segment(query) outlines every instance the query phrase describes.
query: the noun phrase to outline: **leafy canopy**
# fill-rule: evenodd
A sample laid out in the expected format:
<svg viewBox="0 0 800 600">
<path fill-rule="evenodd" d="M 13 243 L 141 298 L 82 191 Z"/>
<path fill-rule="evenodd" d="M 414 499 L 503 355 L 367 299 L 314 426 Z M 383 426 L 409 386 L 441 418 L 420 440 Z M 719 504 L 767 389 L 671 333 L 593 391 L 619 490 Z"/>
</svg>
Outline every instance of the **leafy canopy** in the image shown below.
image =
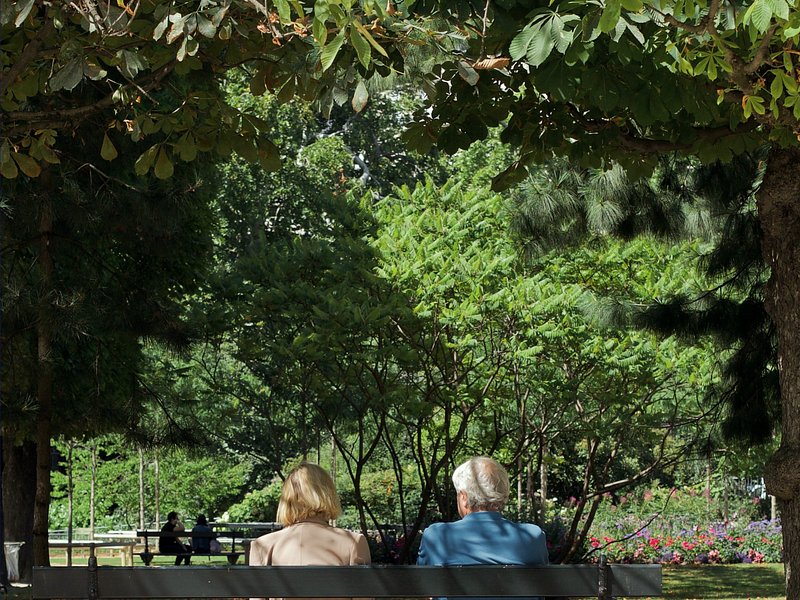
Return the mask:
<svg viewBox="0 0 800 600">
<path fill-rule="evenodd" d="M 388 76 L 392 63 L 400 62 L 395 50 L 392 59 L 380 41 L 397 22 L 384 2 L 368 0 L 355 7 L 340 1 L 306 3 L 284 0 L 262 3 L 257 0 L 203 0 L 199 1 L 137 0 L 103 3 L 94 1 L 41 3 L 34 0 L 11 0 L 0 7 L 1 71 L 0 76 L 0 105 L 5 113 L 0 152 L 0 171 L 5 178 L 16 178 L 20 172 L 35 178 L 47 164 L 59 164 L 65 155 L 54 148 L 56 139 L 90 122 L 102 138 L 101 157 L 109 162 L 118 158 L 122 136 L 141 143 L 135 169 L 140 176 L 152 170 L 158 178 L 170 178 L 176 161 L 192 161 L 198 153 L 214 150 L 225 157 L 232 151 L 271 170 L 279 166 L 279 150 L 270 138 L 271 125 L 254 114 L 242 111 L 229 103 L 218 83 L 228 70 L 247 64 L 250 91 L 257 95 L 270 90 L 284 103 L 296 96 L 319 100 L 326 109 L 349 100 L 357 111 L 364 108 L 370 96 L 362 79 L 378 71 Z M 351 98 L 345 86 L 356 87 Z M 170 89 L 169 99 L 162 97 L 163 90 Z"/>
</svg>

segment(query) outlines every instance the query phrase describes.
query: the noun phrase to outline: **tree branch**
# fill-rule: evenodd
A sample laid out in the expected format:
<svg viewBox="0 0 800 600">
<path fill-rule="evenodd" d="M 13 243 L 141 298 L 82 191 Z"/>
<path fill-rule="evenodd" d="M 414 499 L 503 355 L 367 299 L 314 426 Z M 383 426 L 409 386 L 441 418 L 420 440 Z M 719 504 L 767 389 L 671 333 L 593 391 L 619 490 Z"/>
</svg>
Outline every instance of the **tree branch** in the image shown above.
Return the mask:
<svg viewBox="0 0 800 600">
<path fill-rule="evenodd" d="M 680 21 L 670 14 L 664 13 L 653 8 L 657 12 L 663 17 L 666 23 L 673 27 L 685 30 L 696 35 L 707 33 L 714 35 L 716 34 L 716 28 L 714 24 L 715 19 L 720 7 L 720 0 L 712 0 L 709 7 L 707 14 L 702 18 L 698 24 L 694 25 Z"/>
<path fill-rule="evenodd" d="M 34 124 L 38 128 L 44 128 L 63 129 L 76 122 L 80 122 L 93 115 L 116 104 L 112 93 L 91 104 L 74 108 L 62 110 L 32 111 L 15 111 L 6 113 L 6 119 L 15 124 L 5 129 L 4 134 L 8 136 L 29 131 Z M 176 61 L 171 61 L 156 71 L 151 73 L 141 82 L 132 86 L 141 92 L 146 92 L 156 88 L 167 75 L 172 72 Z"/>
<path fill-rule="evenodd" d="M 52 32 L 54 28 L 53 21 L 49 18 L 41 29 L 40 28 L 36 35 L 25 47 L 18 57 L 13 63 L 11 67 L 0 79 L 0 94 L 4 94 L 10 85 L 12 85 L 16 79 L 30 64 L 36 57 L 43 42 Z"/>
<path fill-rule="evenodd" d="M 772 38 L 778 27 L 778 23 L 773 23 L 764 35 L 754 57 L 749 63 L 742 65 L 742 69 L 743 73 L 750 75 L 756 72 L 763 64 L 767 57 Z"/>
</svg>

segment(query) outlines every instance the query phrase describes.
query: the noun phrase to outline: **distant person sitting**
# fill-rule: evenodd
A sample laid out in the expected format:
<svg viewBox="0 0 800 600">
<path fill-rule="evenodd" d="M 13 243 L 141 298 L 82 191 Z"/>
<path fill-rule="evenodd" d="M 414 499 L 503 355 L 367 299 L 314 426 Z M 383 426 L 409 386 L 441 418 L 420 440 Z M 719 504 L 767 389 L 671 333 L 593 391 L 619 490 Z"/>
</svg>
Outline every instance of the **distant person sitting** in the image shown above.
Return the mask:
<svg viewBox="0 0 800 600">
<path fill-rule="evenodd" d="M 198 554 L 209 554 L 211 551 L 211 543 L 213 536 L 213 531 L 208 525 L 205 515 L 201 514 L 197 517 L 195 526 L 192 529 L 191 548 L 193 553 Z"/>
<path fill-rule="evenodd" d="M 191 546 L 185 544 L 176 536 L 163 536 L 159 538 L 159 552 L 162 554 L 173 554 L 177 555 L 175 561 L 176 566 L 184 562 L 189 566 L 191 557 Z M 178 513 L 173 511 L 168 514 L 167 521 L 161 529 L 161 533 L 172 533 L 185 531 L 185 528 L 179 519 Z"/>
<path fill-rule="evenodd" d="M 509 479 L 506 470 L 493 459 L 486 457 L 475 457 L 460 465 L 454 472 L 452 478 L 457 494 L 457 505 L 461 520 L 450 523 L 435 523 L 426 528 L 422 538 L 417 564 L 442 566 L 487 564 L 540 566 L 549 562 L 545 535 L 539 527 L 533 524 L 515 523 L 504 518 L 500 512 L 507 504 L 509 493 Z"/>
<path fill-rule="evenodd" d="M 283 525 L 283 529 L 262 536 L 252 541 L 250 547 L 249 566 L 289 565 L 333 565 L 338 566 L 370 564 L 371 560 L 368 543 L 363 534 L 334 527 L 328 522 L 341 515 L 341 505 L 331 476 L 319 466 L 309 463 L 302 463 L 289 474 L 283 484 L 276 519 Z"/>
</svg>

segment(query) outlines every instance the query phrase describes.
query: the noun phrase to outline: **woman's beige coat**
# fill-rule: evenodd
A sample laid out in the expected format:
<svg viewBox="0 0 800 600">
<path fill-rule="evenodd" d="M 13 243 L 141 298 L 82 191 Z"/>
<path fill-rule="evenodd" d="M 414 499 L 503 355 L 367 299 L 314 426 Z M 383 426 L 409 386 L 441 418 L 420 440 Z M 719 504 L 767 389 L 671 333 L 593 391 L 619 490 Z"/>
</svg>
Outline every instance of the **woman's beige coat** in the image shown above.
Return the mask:
<svg viewBox="0 0 800 600">
<path fill-rule="evenodd" d="M 293 524 L 275 532 L 264 535 L 252 541 L 250 546 L 249 565 L 254 566 L 337 565 L 342 566 L 371 564 L 371 559 L 367 541 L 363 534 L 333 527 L 324 521 L 310 520 Z"/>
</svg>

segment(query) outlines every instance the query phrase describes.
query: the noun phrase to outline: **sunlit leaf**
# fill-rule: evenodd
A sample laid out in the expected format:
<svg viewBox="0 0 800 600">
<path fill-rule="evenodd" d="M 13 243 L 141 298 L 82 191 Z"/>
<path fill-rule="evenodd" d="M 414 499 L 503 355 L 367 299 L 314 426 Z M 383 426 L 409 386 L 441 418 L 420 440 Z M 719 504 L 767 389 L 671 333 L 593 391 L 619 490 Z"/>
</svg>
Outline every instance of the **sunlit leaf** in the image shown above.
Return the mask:
<svg viewBox="0 0 800 600">
<path fill-rule="evenodd" d="M 527 53 L 532 40 L 539 30 L 539 26 L 531 26 L 529 25 L 513 38 L 509 47 L 509 52 L 512 60 L 518 60 L 524 57 Z"/>
<path fill-rule="evenodd" d="M 363 80 L 360 80 L 356 88 L 351 102 L 353 109 L 356 113 L 361 112 L 367 105 L 369 98 L 368 92 Z"/>
<path fill-rule="evenodd" d="M 82 59 L 76 58 L 71 60 L 63 67 L 50 79 L 49 84 L 51 91 L 57 91 L 62 89 L 70 91 L 75 88 L 82 80 L 84 72 Z"/>
<path fill-rule="evenodd" d="M 158 153 L 158 157 L 155 164 L 154 171 L 155 176 L 160 179 L 166 179 L 172 176 L 174 171 L 174 165 L 170 160 L 165 149 L 162 147 Z"/>
<path fill-rule="evenodd" d="M 291 11 L 290 6 L 287 0 L 275 0 L 275 5 L 277 9 L 280 20 L 283 23 L 287 23 L 291 22 Z"/>
<path fill-rule="evenodd" d="M 12 151 L 11 155 L 21 171 L 29 177 L 34 178 L 39 176 L 41 172 L 41 168 L 37 161 L 28 155 Z"/>
<path fill-rule="evenodd" d="M 360 22 L 356 20 L 353 24 L 375 50 L 388 59 L 388 55 L 386 51 L 374 38 L 370 33 Z"/>
<path fill-rule="evenodd" d="M 18 169 L 11 157 L 10 146 L 7 140 L 0 147 L 0 175 L 8 179 L 15 179 L 18 175 Z"/>
<path fill-rule="evenodd" d="M 480 78 L 479 73 L 467 63 L 463 61 L 458 61 L 457 65 L 457 69 L 460 77 L 465 81 L 471 86 L 475 86 L 478 82 Z"/>
<path fill-rule="evenodd" d="M 19 28 L 27 18 L 31 11 L 35 3 L 35 0 L 22 0 L 17 6 L 19 11 L 15 20 L 15 27 Z"/>
<path fill-rule="evenodd" d="M 544 31 L 543 29 L 539 29 L 534 37 L 533 37 L 526 56 L 527 62 L 533 66 L 539 66 L 549 57 L 555 45 L 555 42 L 548 32 Z"/>
<path fill-rule="evenodd" d="M 328 44 L 323 47 L 320 57 L 322 69 L 324 72 L 332 65 L 344 41 L 344 31 L 340 31 Z"/>
<path fill-rule="evenodd" d="M 364 67 L 365 69 L 369 67 L 371 59 L 371 47 L 367 40 L 362 35 L 357 28 L 351 28 L 350 33 L 350 39 L 358 57 L 359 61 Z"/>
<path fill-rule="evenodd" d="M 603 10 L 599 23 L 600 30 L 604 33 L 609 33 L 615 29 L 621 16 L 621 5 L 620 0 L 608 0 Z"/>
<path fill-rule="evenodd" d="M 158 150 L 158 145 L 154 145 L 140 155 L 140 156 L 136 161 L 134 166 L 136 175 L 142 176 L 146 174 L 152 166 Z"/>
<path fill-rule="evenodd" d="M 327 39 L 327 27 L 324 21 L 316 17 L 312 21 L 312 34 L 315 40 L 320 46 L 324 46 Z"/>
<path fill-rule="evenodd" d="M 104 135 L 101 150 L 101 157 L 108 161 L 114 160 L 119 155 L 115 147 L 106 133 Z"/>
<path fill-rule="evenodd" d="M 213 38 L 216 34 L 216 28 L 214 24 L 208 19 L 202 16 L 203 15 L 198 15 L 197 24 L 197 31 L 203 36 L 207 38 Z"/>
</svg>

